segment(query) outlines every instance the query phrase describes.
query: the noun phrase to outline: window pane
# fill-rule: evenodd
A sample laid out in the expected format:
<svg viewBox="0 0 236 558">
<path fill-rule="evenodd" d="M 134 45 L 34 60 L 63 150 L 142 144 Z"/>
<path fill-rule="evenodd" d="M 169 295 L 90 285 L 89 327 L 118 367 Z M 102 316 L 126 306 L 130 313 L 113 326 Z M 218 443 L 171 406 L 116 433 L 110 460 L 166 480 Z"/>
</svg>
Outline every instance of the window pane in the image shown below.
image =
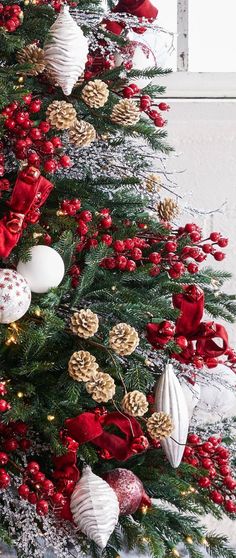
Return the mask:
<svg viewBox="0 0 236 558">
<path fill-rule="evenodd" d="M 236 72 L 236 35 L 235 31 L 236 17 L 236 0 L 205 0 L 189 0 L 189 71 L 214 72 Z"/>
<path fill-rule="evenodd" d="M 152 46 L 154 52 L 157 60 L 157 65 L 166 68 L 170 68 L 175 71 L 177 67 L 176 41 L 177 37 L 177 0 L 152 0 L 152 2 L 158 9 L 158 17 L 156 22 L 164 31 L 156 31 L 153 33 L 153 37 L 150 41 L 150 46 Z"/>
</svg>

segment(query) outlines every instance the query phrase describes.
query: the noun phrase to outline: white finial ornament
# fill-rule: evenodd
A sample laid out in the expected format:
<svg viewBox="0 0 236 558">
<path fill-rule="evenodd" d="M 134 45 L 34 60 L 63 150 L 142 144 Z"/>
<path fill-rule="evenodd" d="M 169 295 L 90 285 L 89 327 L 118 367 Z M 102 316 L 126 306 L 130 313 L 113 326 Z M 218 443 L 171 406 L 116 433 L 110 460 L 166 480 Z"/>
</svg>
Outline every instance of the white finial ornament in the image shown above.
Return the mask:
<svg viewBox="0 0 236 558">
<path fill-rule="evenodd" d="M 118 521 L 119 513 L 119 503 L 115 491 L 111 488 L 107 482 L 92 472 L 91 468 L 87 466 L 83 472 L 82 476 L 76 485 L 71 497 L 71 501 L 70 506 L 74 522 L 77 527 L 81 531 L 96 543 L 100 548 L 104 549 Z"/>
<path fill-rule="evenodd" d="M 88 53 L 88 42 L 81 29 L 76 23 L 70 14 L 68 5 L 64 5 L 59 15 L 49 31 L 49 36 L 44 47 L 46 69 L 50 72 L 56 83 L 62 88 L 64 95 L 70 95 L 75 84 L 84 71 Z"/>
</svg>

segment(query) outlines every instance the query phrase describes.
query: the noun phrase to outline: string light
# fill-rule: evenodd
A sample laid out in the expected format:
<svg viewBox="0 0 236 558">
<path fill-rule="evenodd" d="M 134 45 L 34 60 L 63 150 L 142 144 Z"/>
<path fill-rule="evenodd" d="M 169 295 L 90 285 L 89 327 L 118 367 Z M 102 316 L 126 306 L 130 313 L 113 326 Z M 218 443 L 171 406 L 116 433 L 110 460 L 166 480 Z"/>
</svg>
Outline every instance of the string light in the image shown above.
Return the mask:
<svg viewBox="0 0 236 558">
<path fill-rule="evenodd" d="M 172 551 L 173 556 L 175 556 L 177 558 L 181 557 L 180 556 L 180 554 L 176 548 L 173 548 Z"/>
<path fill-rule="evenodd" d="M 33 234 L 33 238 L 36 239 L 37 239 L 43 236 L 43 233 L 41 233 L 37 232 L 39 233 L 35 232 Z"/>
<path fill-rule="evenodd" d="M 116 291 L 117 288 L 114 284 L 111 288 L 112 291 Z"/>
<path fill-rule="evenodd" d="M 13 335 L 12 335 L 5 341 L 5 345 L 8 346 L 12 344 L 17 344 L 17 340 L 15 336 Z"/>
<path fill-rule="evenodd" d="M 35 309 L 35 312 L 34 312 L 37 317 L 40 317 L 41 315 L 41 310 L 39 307 Z"/>
<path fill-rule="evenodd" d="M 49 415 L 51 414 L 47 415 L 47 419 L 50 423 L 51 422 L 55 420 L 55 416 L 53 415 Z"/>
<path fill-rule="evenodd" d="M 187 536 L 185 540 L 187 543 L 191 545 L 192 543 L 193 545 L 193 540 L 191 536 Z"/>
<path fill-rule="evenodd" d="M 24 82 L 24 77 L 22 76 L 21 75 L 18 79 L 18 83 L 21 84 L 25 83 Z"/>
<path fill-rule="evenodd" d="M 146 515 L 148 510 L 148 506 L 146 505 L 142 505 L 140 509 L 141 513 L 144 515 Z"/>
<path fill-rule="evenodd" d="M 17 397 L 19 398 L 23 398 L 24 397 L 24 393 L 20 391 L 18 392 L 17 393 Z"/>
<path fill-rule="evenodd" d="M 56 212 L 56 216 L 60 217 L 65 216 L 65 212 L 61 211 L 63 210 L 59 210 Z"/>
<path fill-rule="evenodd" d="M 209 546 L 209 544 L 206 538 L 204 536 L 201 540 L 201 544 L 207 546 Z"/>
<path fill-rule="evenodd" d="M 142 542 L 147 543 L 149 542 L 149 539 L 146 537 L 142 537 Z"/>
</svg>

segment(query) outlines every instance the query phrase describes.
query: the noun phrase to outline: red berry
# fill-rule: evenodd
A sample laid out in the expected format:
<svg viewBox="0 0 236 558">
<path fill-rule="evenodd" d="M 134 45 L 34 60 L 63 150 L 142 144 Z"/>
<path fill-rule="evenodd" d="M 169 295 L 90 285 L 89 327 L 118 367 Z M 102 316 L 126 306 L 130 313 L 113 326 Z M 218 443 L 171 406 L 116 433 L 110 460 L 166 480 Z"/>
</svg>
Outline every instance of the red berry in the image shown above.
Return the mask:
<svg viewBox="0 0 236 558">
<path fill-rule="evenodd" d="M 150 110 L 148 114 L 151 119 L 154 120 L 159 117 L 160 113 L 159 112 L 155 110 Z"/>
<path fill-rule="evenodd" d="M 210 495 L 211 500 L 217 504 L 222 504 L 223 500 L 224 502 L 224 498 L 223 496 L 219 491 L 215 490 L 211 492 L 210 491 L 209 497 Z"/>
<path fill-rule="evenodd" d="M 209 477 L 201 477 L 198 479 L 198 483 L 201 488 L 209 488 L 207 487 L 211 486 L 211 479 L 210 481 Z"/>
<path fill-rule="evenodd" d="M 128 86 L 133 90 L 134 94 L 138 94 L 140 92 L 140 88 L 138 87 L 136 83 L 132 83 Z"/>
<path fill-rule="evenodd" d="M 111 246 L 112 242 L 113 241 L 112 236 L 108 235 L 109 234 L 104 234 L 103 236 L 102 234 L 101 241 L 104 243 L 108 246 Z"/>
<path fill-rule="evenodd" d="M 166 251 L 171 252 L 175 252 L 177 248 L 177 243 L 173 241 L 169 241 L 165 243 L 164 247 Z"/>
<path fill-rule="evenodd" d="M 167 111 L 171 108 L 170 107 L 167 103 L 163 102 L 160 102 L 158 106 L 161 111 Z"/>
<path fill-rule="evenodd" d="M 128 260 L 127 263 L 126 267 L 126 271 L 130 272 L 134 272 L 136 269 L 136 265 L 135 261 L 131 260 Z"/>
<path fill-rule="evenodd" d="M 111 227 L 112 223 L 112 219 L 111 216 L 107 216 L 107 217 L 102 218 L 100 223 L 101 227 L 106 229 Z"/>
<path fill-rule="evenodd" d="M 4 470 L 6 469 L 0 469 L 0 488 L 7 488 L 10 484 L 11 480 L 10 475 Z"/>
<path fill-rule="evenodd" d="M 194 449 L 189 446 L 185 446 L 184 452 L 184 456 L 186 457 L 190 457 L 188 456 L 192 455 L 193 451 L 193 450 Z"/>
<path fill-rule="evenodd" d="M 104 209 L 100 210 L 100 215 L 105 216 L 107 217 L 110 213 L 110 209 L 106 208 L 102 208 Z"/>
<path fill-rule="evenodd" d="M 175 271 L 175 272 L 180 274 L 184 273 L 185 268 L 183 263 L 181 262 L 175 262 L 172 267 L 173 271 Z"/>
<path fill-rule="evenodd" d="M 18 487 L 18 493 L 21 498 L 28 500 L 28 498 L 30 490 L 28 486 L 29 485 L 23 484 Z"/>
<path fill-rule="evenodd" d="M 159 127 L 163 127 L 166 123 L 166 122 L 160 114 L 159 114 L 157 118 L 155 118 L 154 123 L 155 126 Z"/>
<path fill-rule="evenodd" d="M 40 467 L 37 461 L 32 461 L 28 463 L 26 469 L 29 474 L 34 476 L 35 475 L 40 471 Z"/>
<path fill-rule="evenodd" d="M 39 124 L 39 128 L 43 133 L 47 133 L 50 129 L 50 124 L 46 121 L 41 121 Z"/>
<path fill-rule="evenodd" d="M 36 483 L 40 483 L 44 482 L 45 478 L 45 474 L 40 471 L 39 472 L 35 474 L 34 478 L 34 482 Z"/>
<path fill-rule="evenodd" d="M 188 463 L 194 467 L 198 467 L 199 463 L 199 460 L 195 457 L 191 457 L 188 459 Z"/>
<path fill-rule="evenodd" d="M 7 464 L 8 462 L 8 457 L 6 453 L 4 452 L 0 452 L 0 465 L 2 466 Z"/>
<path fill-rule="evenodd" d="M 12 452 L 17 450 L 19 446 L 18 441 L 14 438 L 10 438 L 6 440 L 5 439 L 4 445 L 4 449 L 8 452 Z"/>
<path fill-rule="evenodd" d="M 77 222 L 79 223 L 78 224 L 76 229 L 76 233 L 81 235 L 83 236 L 87 234 L 89 229 L 88 228 L 87 224 L 82 220 L 81 220 Z M 69 211 L 68 209 L 67 212 Z"/>
<path fill-rule="evenodd" d="M 187 223 L 184 228 L 185 230 L 185 232 L 190 233 L 194 232 L 194 230 L 195 232 L 197 228 L 196 224 L 192 223 Z"/>
<path fill-rule="evenodd" d="M 20 435 L 20 436 L 24 436 L 26 435 L 28 431 L 28 427 L 26 423 L 22 421 L 19 421 L 14 424 L 14 432 Z"/>
<path fill-rule="evenodd" d="M 195 231 L 191 233 L 190 232 L 190 237 L 193 243 L 194 242 L 199 242 L 201 240 L 201 236 L 200 232 Z"/>
<path fill-rule="evenodd" d="M 61 147 L 62 146 L 62 142 L 60 137 L 54 136 L 49 140 L 51 141 L 53 145 L 56 149 Z"/>
<path fill-rule="evenodd" d="M 126 249 L 129 250 L 133 249 L 135 244 L 135 243 L 134 239 L 130 238 L 128 238 L 124 240 L 125 246 Z"/>
<path fill-rule="evenodd" d="M 197 264 L 195 264 L 191 262 L 191 263 L 188 264 L 187 269 L 189 273 L 193 274 L 197 273 L 199 268 L 198 268 Z"/>
<path fill-rule="evenodd" d="M 40 111 L 42 102 L 38 99 L 37 100 L 33 100 L 30 104 L 29 107 L 29 111 L 32 113 L 36 113 Z"/>
<path fill-rule="evenodd" d="M 175 339 L 175 343 L 182 349 L 186 349 L 188 345 L 188 341 L 185 336 L 177 336 Z"/>
<path fill-rule="evenodd" d="M 49 173 L 53 173 L 55 172 L 57 168 L 57 164 L 55 160 L 53 159 L 48 159 L 44 164 L 44 168 L 45 172 Z"/>
<path fill-rule="evenodd" d="M 26 438 L 24 438 L 20 440 L 19 443 L 20 448 L 24 451 L 26 451 L 30 448 L 32 444 L 30 440 Z"/>
<path fill-rule="evenodd" d="M 135 93 L 131 87 L 127 86 L 123 89 L 123 96 L 126 98 L 130 98 L 134 96 L 135 94 Z"/>
<path fill-rule="evenodd" d="M 161 259 L 162 259 L 160 254 L 157 252 L 152 252 L 149 256 L 149 261 L 154 264 L 156 264 L 160 263 Z"/>
<path fill-rule="evenodd" d="M 125 245 L 124 241 L 120 240 L 115 240 L 113 244 L 113 247 L 116 252 L 123 252 L 125 249 Z"/>
<path fill-rule="evenodd" d="M 137 261 L 141 260 L 143 256 L 142 251 L 140 248 L 135 247 L 131 252 L 131 254 L 130 254 L 132 259 Z"/>
<path fill-rule="evenodd" d="M 229 475 L 225 477 L 223 483 L 229 490 L 234 490 L 236 486 L 236 481 Z"/>
<path fill-rule="evenodd" d="M 24 94 L 23 99 L 26 105 L 29 105 L 31 102 L 32 98 L 32 94 L 30 93 L 25 95 Z"/>
<path fill-rule="evenodd" d="M 206 452 L 212 452 L 213 449 L 214 451 L 214 447 L 212 443 L 208 441 L 206 443 L 205 441 L 202 445 L 202 449 Z"/>
<path fill-rule="evenodd" d="M 53 154 L 54 152 L 54 147 L 52 142 L 50 141 L 44 141 L 42 144 L 42 149 L 43 153 L 48 154 Z"/>
<path fill-rule="evenodd" d="M 68 168 L 72 166 L 72 162 L 69 156 L 65 155 L 62 155 L 59 160 L 59 162 L 63 168 Z M 51 141 L 52 145 L 54 144 Z"/>
<path fill-rule="evenodd" d="M 150 269 L 149 274 L 151 277 L 155 277 L 159 275 L 161 271 L 160 267 L 156 266 L 154 266 Z"/>
<path fill-rule="evenodd" d="M 226 500 L 224 504 L 225 510 L 230 513 L 235 513 L 236 511 L 236 505 L 234 501 L 232 500 Z"/>
<path fill-rule="evenodd" d="M 213 464 L 212 460 L 208 458 L 204 458 L 202 461 L 202 467 L 206 469 L 210 469 L 211 468 Z"/>
<path fill-rule="evenodd" d="M 8 410 L 9 410 L 9 404 L 6 400 L 2 399 L 0 399 L 0 412 L 4 412 Z"/>
<path fill-rule="evenodd" d="M 115 258 L 109 257 L 107 258 L 105 258 L 105 267 L 106 265 L 107 269 L 110 269 L 111 270 L 116 268 L 116 262 Z"/>
<path fill-rule="evenodd" d="M 125 256 L 119 255 L 116 259 L 116 266 L 117 266 L 119 270 L 124 271 L 126 269 L 127 263 L 127 258 Z"/>
<path fill-rule="evenodd" d="M 213 467 L 212 467 L 208 470 L 208 474 L 209 478 L 213 479 L 214 478 L 217 476 L 217 472 L 215 468 Z"/>
<path fill-rule="evenodd" d="M 218 244 L 219 247 L 224 248 L 228 246 L 228 240 L 227 238 L 223 238 L 223 237 L 219 239 L 217 244 Z"/>
<path fill-rule="evenodd" d="M 212 249 L 212 244 L 208 243 L 206 243 L 202 245 L 202 248 L 203 252 L 207 253 L 205 254 L 211 253 L 213 248 Z"/>
<path fill-rule="evenodd" d="M 147 96 L 149 95 L 145 95 L 141 97 L 140 102 L 140 109 L 144 111 L 146 111 L 150 108 L 151 104 L 151 97 Z"/>
<path fill-rule="evenodd" d="M 213 254 L 214 259 L 217 261 L 221 261 L 225 258 L 225 254 L 223 252 L 217 251 Z"/>
<path fill-rule="evenodd" d="M 63 494 L 59 492 L 52 494 L 52 501 L 55 506 L 63 506 L 65 504 L 66 500 Z"/>
<path fill-rule="evenodd" d="M 20 126 L 28 119 L 28 113 L 22 112 L 24 111 L 20 111 L 16 114 L 15 119 L 16 123 Z"/>
<path fill-rule="evenodd" d="M 216 451 L 217 451 L 217 453 L 221 459 L 227 459 L 229 457 L 230 453 L 228 449 L 221 446 L 219 446 Z"/>
<path fill-rule="evenodd" d="M 35 141 L 41 140 L 42 136 L 42 132 L 41 131 L 38 127 L 35 127 L 30 130 L 30 138 Z"/>
<path fill-rule="evenodd" d="M 199 444 L 201 442 L 200 437 L 196 434 L 189 434 L 188 437 L 188 442 L 195 445 L 195 444 Z"/>
<path fill-rule="evenodd" d="M 220 474 L 223 476 L 227 476 L 229 475 L 231 471 L 229 466 L 228 465 L 224 465 L 220 467 Z"/>
<path fill-rule="evenodd" d="M 35 492 L 29 492 L 28 497 L 29 504 L 30 503 L 34 505 L 37 503 L 38 499 L 38 498 Z"/>
<path fill-rule="evenodd" d="M 42 484 L 42 489 L 44 493 L 50 496 L 54 493 L 54 486 L 53 482 L 48 479 L 46 479 Z"/>
<path fill-rule="evenodd" d="M 83 220 L 81 221 L 88 222 L 92 221 L 93 217 L 91 212 L 87 210 L 85 210 L 80 213 L 79 218 Z"/>
<path fill-rule="evenodd" d="M 216 232 L 212 232 L 210 235 L 210 239 L 214 242 L 218 242 L 218 241 L 220 237 L 220 233 Z"/>
<path fill-rule="evenodd" d="M 15 120 L 12 118 L 7 118 L 9 119 L 5 120 L 4 124 L 6 128 L 10 129 L 8 130 L 13 130 L 15 128 L 16 124 Z"/>
</svg>

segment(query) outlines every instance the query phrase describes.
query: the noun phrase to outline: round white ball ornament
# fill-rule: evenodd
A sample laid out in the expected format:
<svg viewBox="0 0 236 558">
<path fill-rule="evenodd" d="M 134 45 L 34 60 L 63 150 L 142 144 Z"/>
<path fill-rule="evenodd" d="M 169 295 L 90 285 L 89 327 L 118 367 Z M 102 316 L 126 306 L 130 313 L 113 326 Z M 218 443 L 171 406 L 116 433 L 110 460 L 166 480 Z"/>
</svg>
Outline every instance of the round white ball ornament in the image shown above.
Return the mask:
<svg viewBox="0 0 236 558">
<path fill-rule="evenodd" d="M 65 273 L 65 269 L 63 260 L 57 251 L 50 247 L 42 245 L 36 245 L 31 250 L 31 259 L 26 262 L 19 261 L 17 269 L 27 281 L 32 292 L 37 293 L 45 293 L 49 290 L 58 286 L 61 282 Z"/>
<path fill-rule="evenodd" d="M 21 275 L 14 270 L 10 269 L 0 269 L 0 323 L 7 324 L 15 321 L 21 318 L 27 311 L 31 302 L 31 293 L 29 285 Z"/>
</svg>

